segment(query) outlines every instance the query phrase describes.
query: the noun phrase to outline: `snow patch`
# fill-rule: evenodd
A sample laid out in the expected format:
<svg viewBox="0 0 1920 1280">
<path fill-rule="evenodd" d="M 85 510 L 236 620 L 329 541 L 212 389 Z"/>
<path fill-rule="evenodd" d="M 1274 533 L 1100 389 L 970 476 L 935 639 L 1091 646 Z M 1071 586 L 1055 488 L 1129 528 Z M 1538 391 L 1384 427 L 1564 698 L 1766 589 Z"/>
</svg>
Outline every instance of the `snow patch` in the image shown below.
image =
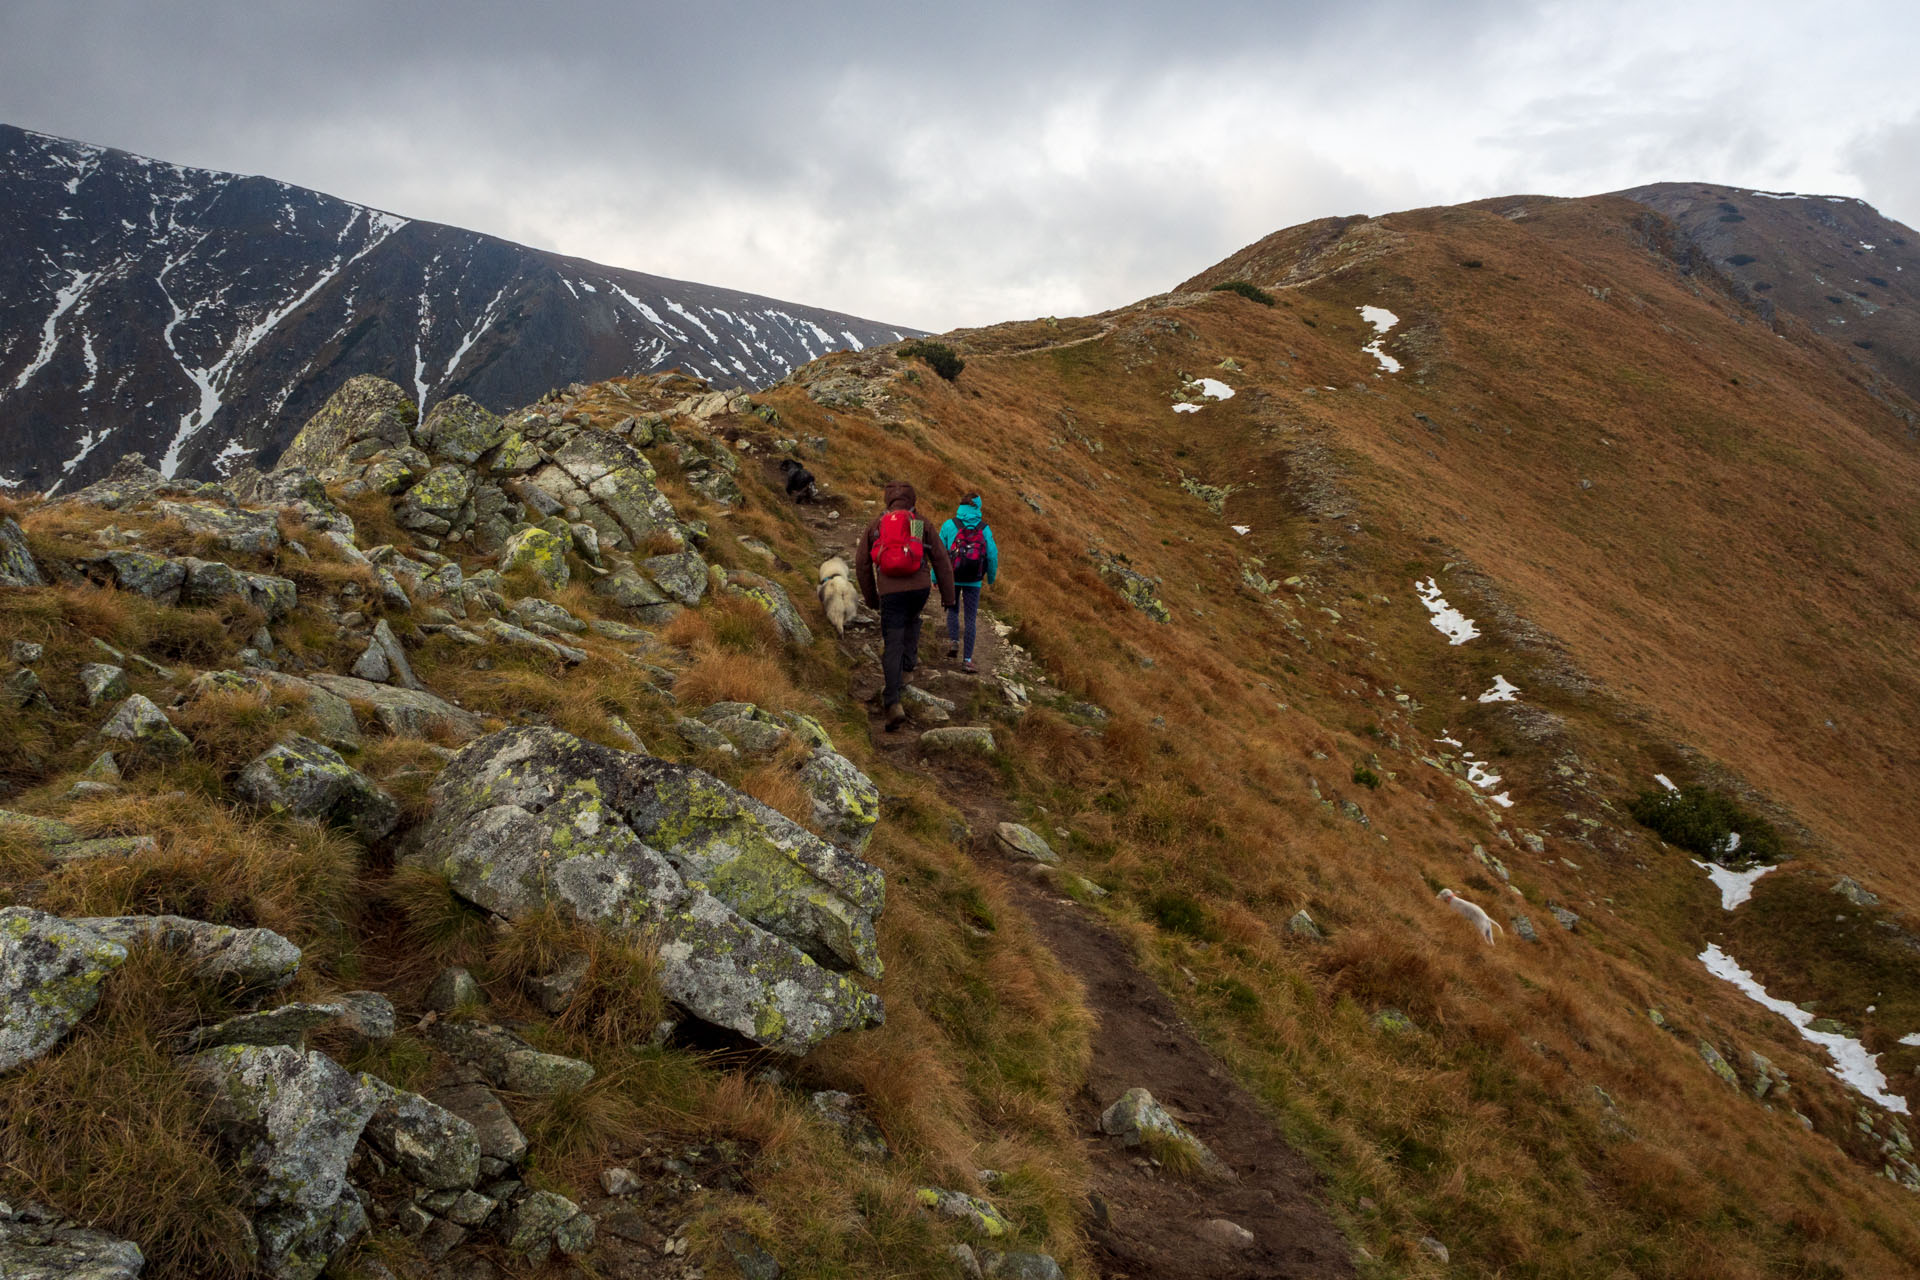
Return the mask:
<svg viewBox="0 0 1920 1280">
<path fill-rule="evenodd" d="M 1202 406 L 1190 403 L 1180 403 L 1172 406 L 1174 412 L 1179 413 L 1195 413 L 1199 412 Z"/>
<path fill-rule="evenodd" d="M 1434 740 L 1438 743 L 1449 745 L 1458 748 L 1463 746 L 1462 742 L 1449 736 L 1451 731 L 1445 731 L 1442 736 Z"/>
<path fill-rule="evenodd" d="M 1241 536 L 1247 536 L 1251 531 L 1250 526 L 1240 525 L 1235 524 L 1229 526 L 1235 533 Z"/>
<path fill-rule="evenodd" d="M 1898 1042 L 1900 1045 L 1911 1047 L 1920 1047 L 1920 1032 L 1915 1032 L 1902 1037 Z M 0 479 L 0 484 L 5 484 L 4 479 Z"/>
<path fill-rule="evenodd" d="M 1696 860 L 1689 860 L 1706 872 L 1720 892 L 1723 910 L 1731 911 L 1749 899 L 1756 881 L 1768 873 L 1777 869 L 1777 865 L 1764 865 L 1743 872 Z"/>
<path fill-rule="evenodd" d="M 1429 613 L 1431 624 L 1448 637 L 1450 645 L 1460 645 L 1480 634 L 1473 621 L 1455 609 L 1445 600 L 1435 578 L 1429 578 L 1423 583 L 1416 581 L 1414 585 L 1416 593 Z"/>
<path fill-rule="evenodd" d="M 13 390 L 20 390 L 51 359 L 57 348 L 57 328 L 60 320 L 86 292 L 99 273 L 83 270 L 75 270 L 68 284 L 56 292 L 54 309 L 44 324 L 40 349 L 35 357 L 20 374 L 13 385 Z"/>
<path fill-rule="evenodd" d="M 1374 340 L 1363 346 L 1362 350 L 1376 359 L 1383 371 L 1391 373 L 1400 372 L 1402 363 L 1382 350 L 1382 344 L 1388 331 L 1399 322 L 1399 316 L 1383 308 L 1363 305 L 1357 308 L 1363 319 L 1373 327 L 1376 333 Z"/>
<path fill-rule="evenodd" d="M 62 463 L 62 473 L 71 474 L 80 463 L 112 433 L 113 428 L 108 427 L 97 433 L 89 430 L 82 434 L 79 451 L 73 457 Z"/>
<path fill-rule="evenodd" d="M 255 453 L 255 449 L 243 445 L 237 440 L 230 440 L 212 461 L 213 468 L 223 477 L 230 475 L 232 470 L 244 459 Z"/>
<path fill-rule="evenodd" d="M 1504 675 L 1496 674 L 1494 685 L 1488 690 L 1479 695 L 1478 701 L 1482 703 L 1505 702 L 1517 701 L 1518 688 L 1507 681 Z"/>
<path fill-rule="evenodd" d="M 1502 781 L 1501 775 L 1491 773 L 1482 762 L 1475 760 L 1469 762 L 1468 781 L 1484 790 L 1490 790 Z"/>
<path fill-rule="evenodd" d="M 718 335 L 688 309 L 677 302 L 663 297 L 667 309 L 679 315 L 700 329 L 714 342 L 720 341 Z M 831 342 L 831 338 L 815 326 L 817 332 L 821 332 L 823 341 Z"/>
<path fill-rule="evenodd" d="M 1838 1033 L 1812 1031 L 1808 1028 L 1815 1016 L 1786 1001 L 1769 996 L 1755 978 L 1715 944 L 1710 944 L 1698 957 L 1710 973 L 1734 985 L 1756 1002 L 1786 1018 L 1799 1030 L 1802 1037 L 1824 1047 L 1835 1062 L 1830 1071 L 1843 1082 L 1890 1112 L 1909 1114 L 1909 1108 L 1905 1098 L 1891 1092 L 1875 1057 L 1857 1040 Z"/>
<path fill-rule="evenodd" d="M 852 350 L 856 352 L 864 350 L 864 344 L 853 334 L 850 331 L 842 330 L 841 335 L 850 345 Z"/>
<path fill-rule="evenodd" d="M 1655 774 L 1654 778 L 1666 791 L 1675 792 L 1679 790 L 1665 774 Z"/>
</svg>

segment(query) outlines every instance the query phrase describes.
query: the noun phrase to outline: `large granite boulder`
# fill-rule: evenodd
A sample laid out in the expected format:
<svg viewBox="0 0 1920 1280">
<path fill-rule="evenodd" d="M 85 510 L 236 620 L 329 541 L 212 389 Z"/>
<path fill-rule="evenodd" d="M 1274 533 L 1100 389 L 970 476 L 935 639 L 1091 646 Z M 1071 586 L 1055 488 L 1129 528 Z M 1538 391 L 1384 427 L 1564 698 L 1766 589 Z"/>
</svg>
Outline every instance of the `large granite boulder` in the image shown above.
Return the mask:
<svg viewBox="0 0 1920 1280">
<path fill-rule="evenodd" d="M 852 761 L 828 748 L 816 749 L 800 770 L 800 780 L 810 799 L 813 824 L 828 839 L 841 848 L 857 853 L 866 847 L 880 813 L 880 794 L 877 786 Z"/>
<path fill-rule="evenodd" d="M 370 374 L 350 378 L 305 424 L 276 464 L 275 471 L 302 469 L 328 482 L 358 479 L 367 460 L 382 451 L 406 448 L 412 444 L 410 430 L 419 417 L 414 401 L 399 386 Z"/>
<path fill-rule="evenodd" d="M 669 997 L 698 1017 L 791 1053 L 803 1053 L 829 1034 L 878 1022 L 879 1000 L 833 969 L 881 972 L 873 921 L 883 907 L 884 885 L 879 871 L 697 769 L 592 744 L 548 728 L 522 728 L 494 734 L 468 746 L 447 765 L 433 786 L 434 809 L 409 860 L 445 872 L 460 895 L 503 917 L 517 918 L 549 904 L 565 905 L 583 919 L 616 930 L 650 931 L 660 947 L 662 986 Z"/>
<path fill-rule="evenodd" d="M 564 587 L 570 579 L 571 571 L 567 561 L 570 539 L 564 539 L 539 526 L 528 526 L 517 531 L 508 538 L 499 555 L 500 570 L 505 573 L 524 568 L 529 569 L 552 589 Z"/>
<path fill-rule="evenodd" d="M 414 434 L 421 447 L 433 454 L 471 465 L 485 453 L 501 443 L 508 431 L 505 422 L 468 397 L 457 394 L 435 404 L 420 423 Z"/>
<path fill-rule="evenodd" d="M 193 957 L 198 975 L 248 991 L 274 990 L 286 985 L 298 972 L 301 950 L 283 936 L 269 929 L 232 927 L 173 915 L 77 918 L 68 923 L 88 929 L 124 946 L 146 941 Z"/>
<path fill-rule="evenodd" d="M 0 521 L 0 586 L 17 587 L 42 586 L 45 582 L 29 549 L 24 532 L 12 517 L 2 517 Z"/>
<path fill-rule="evenodd" d="M 375 683 L 349 676 L 319 673 L 311 677 L 312 683 L 344 699 L 371 704 L 376 717 L 389 732 L 397 736 L 423 738 L 443 733 L 463 740 L 474 738 L 485 732 L 485 722 L 476 714 L 456 706 L 429 692 Z"/>
<path fill-rule="evenodd" d="M 288 741 L 269 749 L 246 766 L 235 780 L 234 789 L 243 800 L 267 810 L 344 827 L 370 842 L 387 836 L 399 822 L 399 804 L 363 774 L 351 767 L 334 749 L 297 734 Z"/>
<path fill-rule="evenodd" d="M 603 432 L 581 431 L 553 453 L 553 465 L 590 498 L 592 507 L 583 506 L 582 518 L 595 525 L 603 543 L 619 550 L 641 545 L 654 533 L 680 539 L 678 519 L 670 502 L 657 486 L 655 469 L 645 455 L 625 441 Z"/>
<path fill-rule="evenodd" d="M 154 514 L 180 523 L 190 531 L 208 536 L 221 549 L 237 553 L 271 554 L 280 546 L 281 541 L 276 514 L 270 511 L 255 511 L 208 502 L 157 501 L 153 505 Z"/>
<path fill-rule="evenodd" d="M 71 1030 L 98 1002 L 102 981 L 126 960 L 127 948 L 86 925 L 52 916 L 28 907 L 0 908 L 0 1072 L 6 1072 L 45 1053 Z"/>
<path fill-rule="evenodd" d="M 373 1091 L 378 1101 L 365 1129 L 366 1140 L 412 1182 L 433 1190 L 462 1190 L 473 1187 L 479 1178 L 480 1144 L 473 1125 L 456 1114 L 420 1096 L 395 1087 L 377 1079 L 363 1076 L 360 1083 Z"/>
</svg>

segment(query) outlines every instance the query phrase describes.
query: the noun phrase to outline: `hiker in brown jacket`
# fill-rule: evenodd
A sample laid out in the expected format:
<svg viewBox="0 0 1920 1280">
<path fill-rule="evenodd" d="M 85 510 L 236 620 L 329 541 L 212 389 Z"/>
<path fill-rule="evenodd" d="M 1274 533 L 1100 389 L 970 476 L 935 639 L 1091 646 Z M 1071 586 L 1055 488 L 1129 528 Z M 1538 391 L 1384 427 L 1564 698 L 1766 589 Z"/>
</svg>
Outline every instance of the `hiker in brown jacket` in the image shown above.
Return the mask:
<svg viewBox="0 0 1920 1280">
<path fill-rule="evenodd" d="M 932 524 L 916 511 L 916 491 L 910 483 L 894 480 L 883 488 L 885 511 L 865 532 L 856 551 L 855 565 L 860 591 L 868 606 L 879 611 L 883 640 L 883 698 L 888 732 L 897 729 L 906 717 L 901 703 L 905 677 L 917 664 L 922 613 L 934 581 L 938 582 L 943 604 L 951 610 L 957 601 L 950 559 Z"/>
</svg>

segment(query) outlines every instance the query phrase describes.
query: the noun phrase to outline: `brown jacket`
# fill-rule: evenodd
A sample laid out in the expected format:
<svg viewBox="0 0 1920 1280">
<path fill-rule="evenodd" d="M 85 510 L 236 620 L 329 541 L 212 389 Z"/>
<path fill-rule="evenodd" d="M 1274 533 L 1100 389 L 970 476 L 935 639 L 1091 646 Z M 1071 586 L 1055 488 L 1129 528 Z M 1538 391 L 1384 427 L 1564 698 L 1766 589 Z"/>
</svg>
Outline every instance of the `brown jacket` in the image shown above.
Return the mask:
<svg viewBox="0 0 1920 1280">
<path fill-rule="evenodd" d="M 880 522 L 877 518 L 865 532 L 856 551 L 855 568 L 861 593 L 868 606 L 878 609 L 880 595 L 930 588 L 937 577 L 942 601 L 946 608 L 953 608 L 957 602 L 950 560 L 933 524 L 922 517 L 924 554 L 922 568 L 914 576 L 900 577 L 877 574 L 872 559 L 872 550 L 879 535 Z M 914 510 L 917 496 L 912 484 L 902 481 L 887 483 L 884 490 L 886 510 Z"/>
</svg>

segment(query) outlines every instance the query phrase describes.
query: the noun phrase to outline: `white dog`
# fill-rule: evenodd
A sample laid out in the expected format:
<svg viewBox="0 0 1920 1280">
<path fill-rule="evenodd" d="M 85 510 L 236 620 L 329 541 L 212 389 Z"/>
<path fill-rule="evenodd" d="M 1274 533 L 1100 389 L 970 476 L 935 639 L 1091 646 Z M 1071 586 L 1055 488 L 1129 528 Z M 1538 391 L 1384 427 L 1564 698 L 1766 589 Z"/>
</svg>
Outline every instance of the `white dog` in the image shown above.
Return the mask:
<svg viewBox="0 0 1920 1280">
<path fill-rule="evenodd" d="M 847 562 L 842 558 L 837 556 L 828 559 L 820 566 L 819 575 L 818 596 L 829 621 L 840 635 L 844 637 L 845 628 L 857 615 L 859 604 L 859 594 Z"/>
<path fill-rule="evenodd" d="M 1490 945 L 1494 943 L 1493 930 L 1505 931 L 1480 906 L 1456 895 L 1450 888 L 1443 888 L 1437 896 L 1440 901 L 1446 904 L 1474 925 L 1485 941 Z"/>
</svg>

